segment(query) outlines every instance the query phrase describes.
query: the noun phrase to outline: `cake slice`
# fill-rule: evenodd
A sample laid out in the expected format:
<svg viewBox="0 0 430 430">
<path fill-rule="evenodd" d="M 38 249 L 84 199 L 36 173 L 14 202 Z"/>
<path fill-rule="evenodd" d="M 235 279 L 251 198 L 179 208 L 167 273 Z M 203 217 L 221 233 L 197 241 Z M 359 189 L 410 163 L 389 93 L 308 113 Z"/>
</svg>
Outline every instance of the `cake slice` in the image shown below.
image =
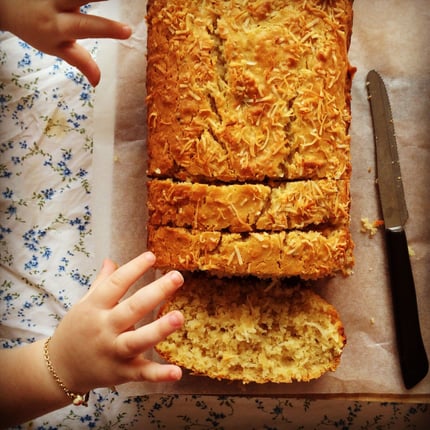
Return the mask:
<svg viewBox="0 0 430 430">
<path fill-rule="evenodd" d="M 271 382 L 280 383 L 289 383 L 293 381 L 309 381 L 337 368 L 346 340 L 342 323 L 336 310 L 316 293 L 305 287 L 289 287 L 279 281 L 264 281 L 251 278 L 227 280 L 199 275 L 186 276 L 185 284 L 161 309 L 160 316 L 174 309 L 180 310 L 185 316 L 185 326 L 156 346 L 157 352 L 166 360 L 190 370 L 193 374 L 204 375 L 212 378 L 261 383 Z"/>
<path fill-rule="evenodd" d="M 156 227 L 148 225 L 148 248 L 157 256 L 156 267 L 163 269 L 175 268 L 179 270 L 196 271 L 208 271 L 216 274 L 229 276 L 236 275 L 253 275 L 263 278 L 293 277 L 298 276 L 304 279 L 317 279 L 338 273 L 349 274 L 353 264 L 352 250 L 353 246 L 349 227 L 328 228 L 318 231 L 304 231 L 296 230 L 271 233 L 265 232 L 254 232 L 246 234 L 191 230 L 177 227 Z"/>
<path fill-rule="evenodd" d="M 349 221 L 349 182 L 345 180 L 329 180 L 286 182 L 271 185 L 253 184 L 212 185 L 186 182 L 175 182 L 171 180 L 153 180 L 148 182 L 148 195 L 149 223 L 153 226 L 173 226 L 189 228 L 197 230 L 241 232 L 262 231 L 276 231 L 296 229 L 324 224 L 337 225 L 347 225 Z"/>
</svg>

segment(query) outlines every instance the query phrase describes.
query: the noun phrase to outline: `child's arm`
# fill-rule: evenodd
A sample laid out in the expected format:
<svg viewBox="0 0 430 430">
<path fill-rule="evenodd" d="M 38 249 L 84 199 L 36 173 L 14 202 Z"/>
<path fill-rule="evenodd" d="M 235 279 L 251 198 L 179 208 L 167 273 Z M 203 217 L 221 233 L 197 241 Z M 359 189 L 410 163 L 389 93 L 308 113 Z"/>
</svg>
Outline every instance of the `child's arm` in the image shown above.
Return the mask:
<svg viewBox="0 0 430 430">
<path fill-rule="evenodd" d="M 128 298 L 121 300 L 129 288 L 153 265 L 155 258 L 152 253 L 146 252 L 118 269 L 110 260 L 106 260 L 99 275 L 85 297 L 71 308 L 59 325 L 48 345 L 49 358 L 55 371 L 67 389 L 76 394 L 83 394 L 94 388 L 112 386 L 131 381 L 174 381 L 181 378 L 181 369 L 175 365 L 161 364 L 145 359 L 141 354 L 183 325 L 183 315 L 177 310 L 147 325 L 134 329 L 135 324 L 182 285 L 183 279 L 180 273 L 173 271 L 136 292 Z M 23 422 L 64 406 L 72 402 L 48 369 L 44 353 L 45 341 L 38 341 L 31 345 L 0 351 L 1 380 L 0 385 L 0 409 L 1 425 L 9 426 Z"/>
</svg>

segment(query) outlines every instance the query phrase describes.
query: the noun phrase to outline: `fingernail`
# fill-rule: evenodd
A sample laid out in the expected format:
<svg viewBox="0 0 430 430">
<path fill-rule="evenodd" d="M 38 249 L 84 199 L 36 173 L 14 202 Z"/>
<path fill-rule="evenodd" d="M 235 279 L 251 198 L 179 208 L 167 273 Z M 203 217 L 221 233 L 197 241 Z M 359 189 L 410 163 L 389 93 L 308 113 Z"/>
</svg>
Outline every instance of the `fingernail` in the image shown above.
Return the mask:
<svg viewBox="0 0 430 430">
<path fill-rule="evenodd" d="M 129 37 L 132 33 L 132 29 L 129 25 L 125 24 L 126 25 L 123 25 L 122 29 L 125 36 Z"/>
<path fill-rule="evenodd" d="M 177 311 L 174 311 L 169 314 L 169 321 L 172 326 L 177 327 L 181 327 L 184 321 L 184 318 L 181 312 Z"/>
<path fill-rule="evenodd" d="M 156 258 L 154 254 L 150 251 L 148 251 L 143 254 L 143 255 L 145 259 L 146 259 L 148 263 L 153 264 L 155 262 Z"/>
<path fill-rule="evenodd" d="M 170 372 L 170 376 L 172 380 L 176 380 L 176 381 L 181 379 L 182 375 L 182 370 L 178 367 L 174 367 Z"/>
<path fill-rule="evenodd" d="M 171 271 L 169 275 L 172 281 L 174 281 L 176 284 L 183 283 L 184 280 L 182 275 L 180 272 L 176 271 Z"/>
</svg>

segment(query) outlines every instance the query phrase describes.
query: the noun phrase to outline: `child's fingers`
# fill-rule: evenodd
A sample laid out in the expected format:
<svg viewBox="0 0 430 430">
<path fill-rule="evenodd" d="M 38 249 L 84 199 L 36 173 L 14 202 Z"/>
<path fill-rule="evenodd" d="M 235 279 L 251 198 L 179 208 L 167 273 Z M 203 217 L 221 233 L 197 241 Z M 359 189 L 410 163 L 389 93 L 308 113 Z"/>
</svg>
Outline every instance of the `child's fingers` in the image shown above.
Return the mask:
<svg viewBox="0 0 430 430">
<path fill-rule="evenodd" d="M 145 272 L 151 268 L 155 261 L 155 256 L 150 252 L 145 252 L 119 268 L 101 283 L 92 293 L 92 299 L 102 306 L 110 309 L 117 305 L 117 304 L 127 291 Z M 135 324 L 128 324 L 127 327 L 134 325 Z"/>
<path fill-rule="evenodd" d="M 118 336 L 116 342 L 116 352 L 120 358 L 131 358 L 136 356 L 151 348 L 163 340 L 169 335 L 182 326 L 184 322 L 184 318 L 181 312 L 177 311 L 172 311 L 161 318 L 136 330 L 125 332 Z"/>
<path fill-rule="evenodd" d="M 126 39 L 130 37 L 132 31 L 128 25 L 102 17 L 78 13 L 63 13 L 58 16 L 58 27 L 64 40 L 71 40 L 91 38 L 101 38 Z"/>
<path fill-rule="evenodd" d="M 112 311 L 110 316 L 110 320 L 115 330 L 119 333 L 134 325 L 142 319 L 142 317 L 150 312 L 164 300 L 171 296 L 183 283 L 183 277 L 178 271 L 172 271 L 139 290 L 130 297 L 117 305 Z"/>
<path fill-rule="evenodd" d="M 127 371 L 127 375 L 125 375 L 128 381 L 137 381 L 160 382 L 170 382 L 179 380 L 182 376 L 182 371 L 179 366 L 167 364 L 162 364 L 155 362 L 147 360 L 139 360 L 139 364 L 132 367 Z"/>
<path fill-rule="evenodd" d="M 92 86 L 96 86 L 99 82 L 101 73 L 99 68 L 95 61 L 87 50 L 78 44 L 74 42 L 70 42 L 62 45 L 58 50 L 58 52 L 53 52 L 53 54 L 58 56 L 65 60 L 69 64 L 78 68 L 88 79 Z"/>
</svg>

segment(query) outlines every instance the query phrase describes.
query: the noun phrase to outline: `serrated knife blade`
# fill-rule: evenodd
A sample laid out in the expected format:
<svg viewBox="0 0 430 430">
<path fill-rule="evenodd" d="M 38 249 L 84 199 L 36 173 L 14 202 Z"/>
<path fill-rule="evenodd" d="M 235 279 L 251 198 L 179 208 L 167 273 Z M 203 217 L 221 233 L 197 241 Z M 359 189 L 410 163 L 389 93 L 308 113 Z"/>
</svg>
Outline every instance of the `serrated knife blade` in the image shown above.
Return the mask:
<svg viewBox="0 0 430 430">
<path fill-rule="evenodd" d="M 370 106 L 373 126 L 375 146 L 377 171 L 377 184 L 385 228 L 388 263 L 398 351 L 401 370 L 405 387 L 410 390 L 427 375 L 429 364 L 421 334 L 415 286 L 409 255 L 408 246 L 404 225 L 408 218 L 396 141 L 396 137 L 389 99 L 385 85 L 378 72 L 371 70 L 367 76 L 366 84 Z"/>
</svg>

